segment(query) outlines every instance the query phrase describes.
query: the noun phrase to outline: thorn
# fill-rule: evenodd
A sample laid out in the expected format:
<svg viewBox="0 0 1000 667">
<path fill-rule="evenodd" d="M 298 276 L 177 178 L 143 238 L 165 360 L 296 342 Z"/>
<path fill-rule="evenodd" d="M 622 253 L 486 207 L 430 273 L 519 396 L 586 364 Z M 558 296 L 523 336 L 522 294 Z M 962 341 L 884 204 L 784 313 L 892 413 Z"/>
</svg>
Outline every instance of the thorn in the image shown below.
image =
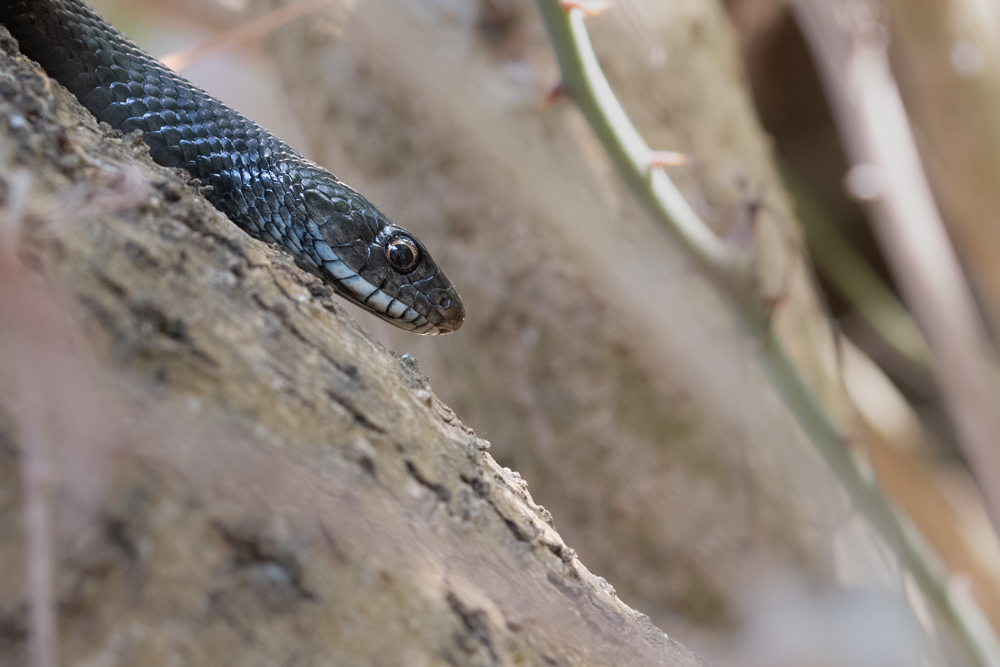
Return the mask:
<svg viewBox="0 0 1000 667">
<path fill-rule="evenodd" d="M 759 222 L 759 215 L 766 205 L 763 194 L 750 196 L 743 206 L 737 224 L 725 236 L 726 240 L 731 244 L 743 249 L 751 249 L 753 245 L 753 237 Z"/>
<path fill-rule="evenodd" d="M 560 0 L 561 6 L 568 12 L 575 9 L 582 11 L 586 16 L 593 17 L 598 16 L 612 7 L 612 3 L 606 0 Z"/>
<path fill-rule="evenodd" d="M 777 310 L 790 301 L 790 293 L 783 291 L 774 295 L 765 295 L 763 299 L 767 312 L 767 318 L 769 326 L 772 325 Z"/>
<path fill-rule="evenodd" d="M 862 452 L 866 451 L 865 443 L 857 437 L 852 435 L 842 436 L 843 442 L 846 448 L 855 452 L 862 451 Z"/>
<path fill-rule="evenodd" d="M 562 82 L 560 82 L 549 91 L 541 102 L 540 107 L 542 109 L 546 109 L 561 98 L 568 96 L 570 93 L 568 87 Z"/>
<path fill-rule="evenodd" d="M 677 166 L 687 163 L 689 156 L 683 153 L 671 151 L 665 151 L 655 150 L 650 152 L 649 167 L 652 168 L 658 167 Z"/>
</svg>

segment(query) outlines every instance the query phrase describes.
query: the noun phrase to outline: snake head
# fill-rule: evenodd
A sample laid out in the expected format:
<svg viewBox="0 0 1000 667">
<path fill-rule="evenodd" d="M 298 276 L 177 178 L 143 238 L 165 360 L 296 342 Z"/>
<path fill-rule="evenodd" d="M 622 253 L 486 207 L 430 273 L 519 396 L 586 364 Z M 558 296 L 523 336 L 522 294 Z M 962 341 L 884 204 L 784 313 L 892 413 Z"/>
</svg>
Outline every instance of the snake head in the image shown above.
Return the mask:
<svg viewBox="0 0 1000 667">
<path fill-rule="evenodd" d="M 323 173 L 326 178 L 307 183 L 303 195 L 307 216 L 308 238 L 303 239 L 307 263 L 311 270 L 333 286 L 339 294 L 394 325 L 421 334 L 444 334 L 457 330 L 464 321 L 465 311 L 458 293 L 419 240 L 404 229 L 395 225 L 364 197 L 338 181 L 330 181 L 330 174 Z"/>
</svg>

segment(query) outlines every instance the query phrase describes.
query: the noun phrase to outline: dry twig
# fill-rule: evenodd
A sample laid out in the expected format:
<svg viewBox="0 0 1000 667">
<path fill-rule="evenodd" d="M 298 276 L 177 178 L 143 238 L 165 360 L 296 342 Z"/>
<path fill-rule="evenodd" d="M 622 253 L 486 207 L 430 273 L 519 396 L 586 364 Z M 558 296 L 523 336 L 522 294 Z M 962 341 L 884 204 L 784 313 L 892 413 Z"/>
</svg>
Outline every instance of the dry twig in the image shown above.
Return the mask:
<svg viewBox="0 0 1000 667">
<path fill-rule="evenodd" d="M 995 525 L 1000 527 L 1000 449 L 996 446 L 1000 433 L 1000 404 L 993 379 L 996 370 L 971 294 L 931 194 L 887 56 L 885 31 L 874 5 L 864 0 L 843 0 L 839 2 L 796 0 L 792 7 L 818 62 L 846 147 L 855 166 L 849 176 L 849 187 L 864 190 L 863 198 L 867 203 L 878 238 L 907 300 L 926 336 L 936 361 L 935 370 L 965 454 L 975 472 Z"/>
<path fill-rule="evenodd" d="M 166 55 L 160 59 L 167 67 L 179 72 L 222 51 L 229 50 L 259 39 L 271 32 L 292 21 L 317 11 L 329 4 L 329 0 L 301 0 L 266 13 L 250 21 L 220 35 L 215 35 L 198 46 Z"/>
</svg>

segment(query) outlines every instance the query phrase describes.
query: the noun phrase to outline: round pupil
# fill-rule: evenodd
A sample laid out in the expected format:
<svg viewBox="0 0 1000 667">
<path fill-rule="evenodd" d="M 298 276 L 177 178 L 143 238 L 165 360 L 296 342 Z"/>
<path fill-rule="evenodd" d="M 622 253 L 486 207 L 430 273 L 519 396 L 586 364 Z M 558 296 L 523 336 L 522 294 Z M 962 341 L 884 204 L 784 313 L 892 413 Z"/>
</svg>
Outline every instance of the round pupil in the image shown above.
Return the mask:
<svg viewBox="0 0 1000 667">
<path fill-rule="evenodd" d="M 414 244 L 408 239 L 397 237 L 389 242 L 387 249 L 388 259 L 393 266 L 399 270 L 404 271 L 414 268 L 417 261 L 417 250 Z"/>
</svg>

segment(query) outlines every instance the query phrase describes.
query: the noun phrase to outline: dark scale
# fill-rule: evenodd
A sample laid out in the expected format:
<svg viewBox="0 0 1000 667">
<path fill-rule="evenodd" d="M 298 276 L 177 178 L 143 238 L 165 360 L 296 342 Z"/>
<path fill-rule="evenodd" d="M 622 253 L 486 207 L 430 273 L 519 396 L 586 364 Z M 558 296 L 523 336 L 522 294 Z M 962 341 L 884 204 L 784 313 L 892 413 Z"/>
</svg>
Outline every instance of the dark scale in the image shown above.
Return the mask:
<svg viewBox="0 0 1000 667">
<path fill-rule="evenodd" d="M 240 227 L 257 238 L 281 245 L 303 266 L 333 286 L 341 294 L 394 324 L 421 333 L 446 333 L 459 327 L 465 315 L 457 293 L 417 239 L 390 222 L 366 199 L 265 130 L 166 68 L 125 38 L 79 0 L 0 0 L 0 20 L 18 41 L 24 54 L 40 62 L 50 75 L 68 88 L 95 117 L 124 132 L 140 130 L 154 160 L 166 166 L 183 168 L 213 189 L 208 199 Z M 390 245 L 395 238 L 411 242 L 416 261 L 407 253 Z"/>
</svg>

